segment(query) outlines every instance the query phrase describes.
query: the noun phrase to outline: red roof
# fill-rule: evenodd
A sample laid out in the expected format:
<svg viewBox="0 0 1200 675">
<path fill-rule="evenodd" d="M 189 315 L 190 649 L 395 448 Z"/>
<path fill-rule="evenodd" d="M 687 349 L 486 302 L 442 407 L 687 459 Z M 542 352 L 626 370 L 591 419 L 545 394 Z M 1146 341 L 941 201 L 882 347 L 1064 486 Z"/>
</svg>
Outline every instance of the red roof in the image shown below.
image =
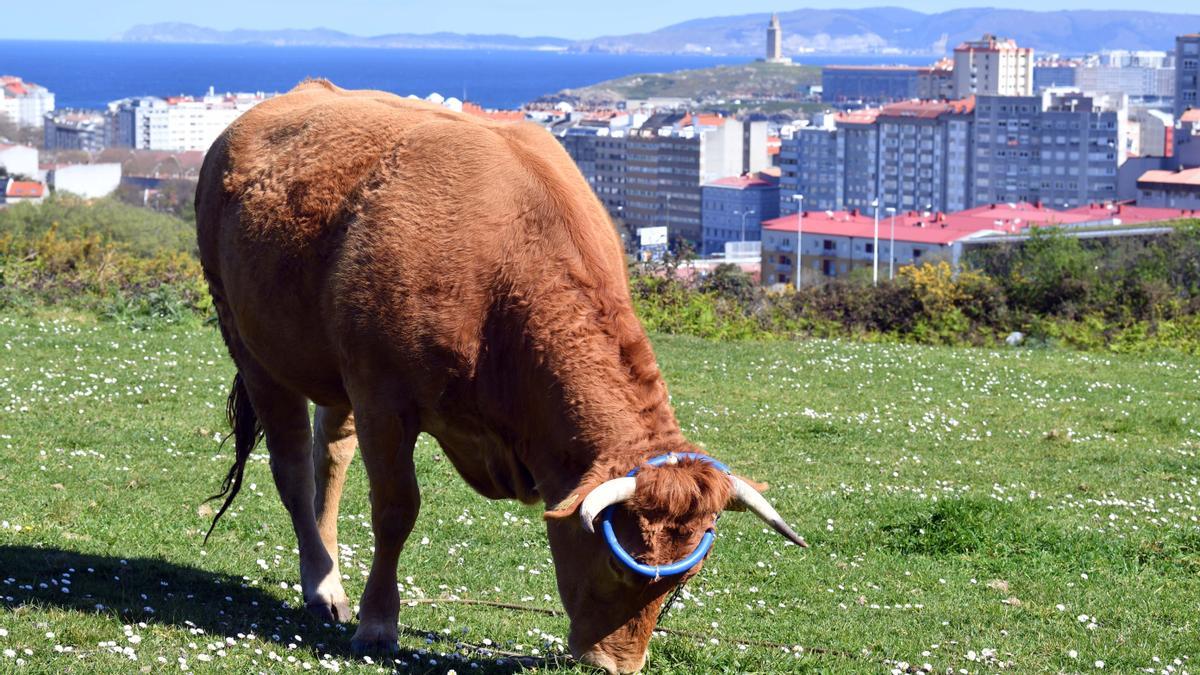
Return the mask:
<svg viewBox="0 0 1200 675">
<path fill-rule="evenodd" d="M 879 110 L 875 109 L 863 109 L 838 114 L 835 118 L 837 124 L 869 125 L 874 124 L 879 114 Z"/>
<path fill-rule="evenodd" d="M 524 112 L 517 110 L 486 110 L 479 105 L 471 102 L 463 102 L 462 112 L 496 121 L 509 122 L 523 121 L 526 118 Z"/>
<path fill-rule="evenodd" d="M 925 119 L 935 119 L 946 114 L 969 114 L 974 110 L 975 100 L 973 96 L 964 99 L 953 101 L 907 101 L 889 104 L 883 107 L 879 112 L 879 116 L 920 118 Z"/>
<path fill-rule="evenodd" d="M 680 123 L 681 126 L 695 125 L 702 126 L 722 126 L 727 120 L 720 115 L 716 114 L 698 114 L 694 115 L 689 113 L 683 119 Z"/>
<path fill-rule="evenodd" d="M 737 176 L 726 177 L 709 182 L 705 186 L 724 187 L 737 189 L 758 188 L 778 187 L 778 178 L 757 173 Z"/>
<path fill-rule="evenodd" d="M 1165 184 L 1200 187 L 1200 168 L 1195 168 L 1179 171 L 1151 170 L 1144 173 L 1138 180 L 1139 185 L 1144 182 L 1149 183 Z"/>
<path fill-rule="evenodd" d="M 902 213 L 895 216 L 894 240 L 905 242 L 947 245 L 980 231 L 995 229 L 982 222 L 967 223 L 969 227 L 954 227 L 939 214 L 927 217 L 914 213 Z M 875 220 L 873 216 L 853 212 L 839 211 L 835 212 L 806 212 L 801 225 L 803 234 L 850 237 L 855 238 L 873 238 L 875 231 Z M 768 230 L 784 232 L 796 232 L 798 217 L 794 214 L 764 222 L 763 227 Z M 892 215 L 881 214 L 879 221 L 879 237 L 884 240 L 892 236 Z"/>
<path fill-rule="evenodd" d="M 1196 123 L 1200 123 L 1200 108 L 1194 108 L 1183 112 L 1180 118 L 1180 122 Z"/>
<path fill-rule="evenodd" d="M 6 196 L 9 198 L 38 198 L 43 197 L 44 187 L 41 183 L 26 181 L 10 181 L 7 188 Z"/>
<path fill-rule="evenodd" d="M 954 227 L 977 227 L 984 224 L 990 229 L 995 229 L 1011 232 L 1017 232 L 1030 226 L 1067 225 L 1091 220 L 1091 216 L 1067 211 L 1060 211 L 1048 208 L 1043 205 L 1018 202 L 985 205 L 945 215 L 944 218 Z"/>
<path fill-rule="evenodd" d="M 1100 204 L 1096 203 L 1071 209 L 1067 213 L 1085 216 L 1088 222 L 1113 220 L 1117 224 L 1129 225 L 1142 223 L 1166 221 L 1197 217 L 1197 212 L 1193 210 L 1138 206 L 1124 203 L 1108 204 Z"/>
</svg>

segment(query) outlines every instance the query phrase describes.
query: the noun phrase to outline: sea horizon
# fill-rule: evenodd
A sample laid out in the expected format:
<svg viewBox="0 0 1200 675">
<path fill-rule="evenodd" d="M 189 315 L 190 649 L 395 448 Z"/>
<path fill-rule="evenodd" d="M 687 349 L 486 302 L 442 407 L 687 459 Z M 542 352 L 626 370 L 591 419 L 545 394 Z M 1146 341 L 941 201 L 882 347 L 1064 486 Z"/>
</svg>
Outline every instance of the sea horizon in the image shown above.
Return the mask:
<svg viewBox="0 0 1200 675">
<path fill-rule="evenodd" d="M 369 88 L 422 97 L 435 93 L 467 99 L 489 108 L 516 108 L 547 94 L 638 73 L 655 73 L 749 62 L 754 59 L 744 56 L 616 54 L 530 49 L 498 49 L 476 50 L 245 44 L 142 43 L 113 40 L 0 40 L 0 74 L 11 74 L 47 87 L 56 94 L 56 108 L 103 109 L 110 101 L 139 96 L 202 95 L 212 86 L 216 91 L 285 92 L 307 77 L 323 77 L 347 89 Z M 929 64 L 935 57 L 907 55 L 800 54 L 795 62 L 805 65 Z"/>
</svg>

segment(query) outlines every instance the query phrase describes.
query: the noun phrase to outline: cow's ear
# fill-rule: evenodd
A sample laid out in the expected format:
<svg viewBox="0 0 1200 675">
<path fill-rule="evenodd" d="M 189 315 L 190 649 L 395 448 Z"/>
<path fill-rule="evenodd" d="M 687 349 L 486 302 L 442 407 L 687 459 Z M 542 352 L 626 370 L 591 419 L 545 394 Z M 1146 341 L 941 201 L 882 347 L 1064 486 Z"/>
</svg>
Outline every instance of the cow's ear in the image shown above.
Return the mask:
<svg viewBox="0 0 1200 675">
<path fill-rule="evenodd" d="M 578 510 L 583 501 L 584 495 L 578 490 L 572 493 L 557 504 L 551 509 L 546 511 L 542 516 L 546 520 L 563 519 L 574 515 Z"/>
<path fill-rule="evenodd" d="M 594 475 L 586 475 L 578 486 L 559 502 L 544 513 L 543 518 L 548 521 L 566 518 L 576 515 L 584 500 L 594 489 L 604 482 L 604 479 Z"/>
<path fill-rule="evenodd" d="M 753 488 L 760 493 L 763 493 L 769 489 L 768 483 L 754 481 L 741 476 L 736 476 L 741 480 Z M 747 509 L 735 498 L 731 499 L 725 510 L 738 511 L 744 511 Z"/>
</svg>

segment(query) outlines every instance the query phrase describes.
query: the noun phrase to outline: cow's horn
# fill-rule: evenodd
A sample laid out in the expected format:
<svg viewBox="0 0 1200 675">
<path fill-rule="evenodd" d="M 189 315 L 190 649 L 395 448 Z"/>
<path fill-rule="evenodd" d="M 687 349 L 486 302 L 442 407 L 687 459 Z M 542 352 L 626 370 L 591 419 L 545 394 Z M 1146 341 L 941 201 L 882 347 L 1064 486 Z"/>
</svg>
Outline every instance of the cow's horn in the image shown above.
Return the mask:
<svg viewBox="0 0 1200 675">
<path fill-rule="evenodd" d="M 636 477 L 621 477 L 606 481 L 591 491 L 584 500 L 580 508 L 580 514 L 584 529 L 590 533 L 594 533 L 594 520 L 608 506 L 626 501 L 634 495 L 636 486 Z"/>
<path fill-rule="evenodd" d="M 786 524 L 778 513 L 762 495 L 746 482 L 735 476 L 730 476 L 734 491 L 734 499 L 767 523 L 780 534 L 800 547 L 807 547 L 807 543 Z"/>
</svg>

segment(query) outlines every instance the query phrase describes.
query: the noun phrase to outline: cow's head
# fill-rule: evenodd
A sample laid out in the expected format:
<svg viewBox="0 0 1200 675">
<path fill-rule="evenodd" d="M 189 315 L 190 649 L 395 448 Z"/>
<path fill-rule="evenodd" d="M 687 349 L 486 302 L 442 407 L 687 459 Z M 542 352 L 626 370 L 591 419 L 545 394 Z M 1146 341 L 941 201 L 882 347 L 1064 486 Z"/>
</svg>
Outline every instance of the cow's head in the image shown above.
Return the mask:
<svg viewBox="0 0 1200 675">
<path fill-rule="evenodd" d="M 798 545 L 806 545 L 784 522 L 755 487 L 707 462 L 695 459 L 680 459 L 659 467 L 643 467 L 636 477 L 624 477 L 626 468 L 594 468 L 571 494 L 546 516 L 560 595 L 570 620 L 569 646 L 574 657 L 612 673 L 632 673 L 641 669 L 646 659 L 648 643 L 666 593 L 701 570 L 702 562 L 682 573 L 656 579 L 638 574 L 619 561 L 612 553 L 594 522 L 605 508 L 615 504 L 611 524 L 619 544 L 638 561 L 648 566 L 667 565 L 685 557 L 695 549 L 706 531 L 714 527 L 716 517 L 725 509 L 750 510 Z"/>
</svg>

